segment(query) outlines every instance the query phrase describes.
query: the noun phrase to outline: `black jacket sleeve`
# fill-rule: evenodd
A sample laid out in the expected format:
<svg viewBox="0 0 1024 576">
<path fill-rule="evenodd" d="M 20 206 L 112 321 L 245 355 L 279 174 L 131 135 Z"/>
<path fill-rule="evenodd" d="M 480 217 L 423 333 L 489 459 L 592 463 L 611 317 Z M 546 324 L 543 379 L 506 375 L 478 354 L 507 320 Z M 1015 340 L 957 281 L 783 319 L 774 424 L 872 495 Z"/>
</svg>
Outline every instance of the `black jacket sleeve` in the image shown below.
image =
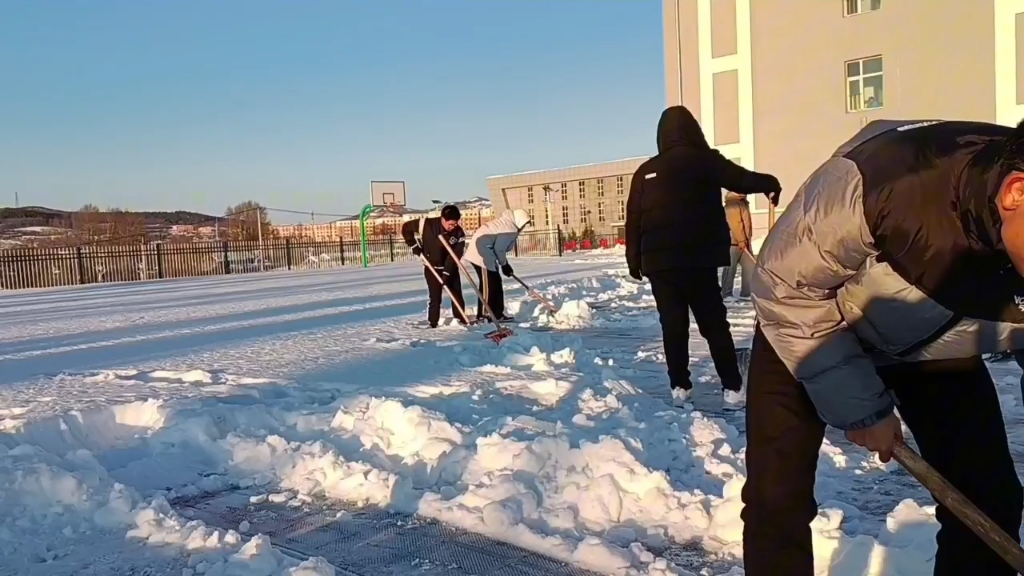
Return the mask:
<svg viewBox="0 0 1024 576">
<path fill-rule="evenodd" d="M 410 247 L 416 246 L 416 234 L 419 228 L 419 219 L 415 220 L 410 220 L 404 223 L 401 228 L 401 234 L 405 243 Z"/>
<path fill-rule="evenodd" d="M 711 150 L 708 176 L 718 187 L 740 194 L 752 194 L 761 193 L 766 195 L 781 192 L 781 184 L 775 176 L 751 171 L 727 159 L 718 150 Z"/>
<path fill-rule="evenodd" d="M 625 245 L 627 264 L 630 270 L 641 270 L 641 241 L 642 219 L 641 211 L 642 205 L 641 201 L 644 175 L 638 171 L 633 175 L 627 200 L 625 226 Z"/>
</svg>

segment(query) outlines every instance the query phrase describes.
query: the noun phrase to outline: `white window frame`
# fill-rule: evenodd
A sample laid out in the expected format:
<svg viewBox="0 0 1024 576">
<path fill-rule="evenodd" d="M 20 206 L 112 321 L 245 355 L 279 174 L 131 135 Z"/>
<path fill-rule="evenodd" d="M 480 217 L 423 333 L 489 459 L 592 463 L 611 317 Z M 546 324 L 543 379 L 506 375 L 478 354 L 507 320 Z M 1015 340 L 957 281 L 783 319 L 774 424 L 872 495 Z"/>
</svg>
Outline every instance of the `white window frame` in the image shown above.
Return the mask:
<svg viewBox="0 0 1024 576">
<path fill-rule="evenodd" d="M 605 193 L 604 183 L 604 179 L 597 179 L 596 189 L 598 198 L 603 198 Z"/>
<path fill-rule="evenodd" d="M 565 227 L 569 225 L 569 219 L 570 215 L 569 208 L 566 204 L 561 207 L 562 217 L 562 223 Z"/>
<path fill-rule="evenodd" d="M 884 57 L 879 54 L 862 58 L 846 61 L 843 66 L 844 78 L 844 90 L 846 94 L 846 108 L 848 113 L 857 113 L 878 110 L 884 108 L 885 102 Z M 879 77 L 882 79 L 883 91 L 881 105 L 871 108 L 864 106 L 864 79 Z M 860 93 L 861 99 L 859 108 L 853 107 L 850 85 L 852 81 L 857 81 L 860 88 Z M 865 74 L 863 73 L 864 63 L 878 59 L 881 63 L 881 72 Z M 848 75 L 848 66 L 853 63 L 858 63 L 861 73 L 853 76 Z"/>
<path fill-rule="evenodd" d="M 534 199 L 535 199 L 533 190 L 533 186 L 527 188 L 527 204 L 530 205 L 534 204 Z"/>
<path fill-rule="evenodd" d="M 598 222 L 601 223 L 606 222 L 606 218 L 605 203 L 603 202 L 598 202 L 597 209 L 598 207 Z"/>
<path fill-rule="evenodd" d="M 880 10 L 881 8 L 881 0 L 878 1 L 878 6 L 873 8 L 872 5 L 872 0 L 842 0 L 844 17 L 850 17 L 864 14 Z"/>
<path fill-rule="evenodd" d="M 567 202 L 569 201 L 568 194 L 568 190 L 566 187 L 562 187 L 560 191 L 560 197 L 562 202 Z"/>
<path fill-rule="evenodd" d="M 625 220 L 626 204 L 625 200 L 619 199 L 617 202 L 618 214 L 620 222 Z"/>
<path fill-rule="evenodd" d="M 586 200 L 586 181 L 581 179 L 578 183 L 579 199 L 582 200 Z"/>
<path fill-rule="evenodd" d="M 625 176 L 616 176 L 616 195 L 623 195 L 625 187 Z"/>
<path fill-rule="evenodd" d="M 529 218 L 530 222 L 529 226 L 532 227 L 533 225 L 535 213 L 533 208 L 528 208 L 527 211 Z"/>
</svg>

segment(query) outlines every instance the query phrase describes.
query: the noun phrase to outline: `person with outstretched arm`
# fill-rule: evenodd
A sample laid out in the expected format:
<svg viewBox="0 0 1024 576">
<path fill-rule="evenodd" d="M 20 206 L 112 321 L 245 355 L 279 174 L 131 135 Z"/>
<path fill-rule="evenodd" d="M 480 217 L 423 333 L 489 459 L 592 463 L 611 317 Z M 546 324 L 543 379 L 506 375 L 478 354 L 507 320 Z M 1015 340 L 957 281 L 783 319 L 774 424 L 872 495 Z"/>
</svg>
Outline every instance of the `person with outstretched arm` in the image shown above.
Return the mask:
<svg viewBox="0 0 1024 576">
<path fill-rule="evenodd" d="M 727 159 L 709 146 L 700 126 L 689 110 L 682 106 L 671 106 L 662 113 L 657 130 L 658 154 L 642 164 L 634 173 L 627 202 L 626 223 L 626 257 L 630 275 L 637 280 L 649 277 L 661 323 L 667 368 L 674 403 L 681 407 L 688 401 L 692 388 L 689 369 L 689 317 L 691 310 L 701 335 L 707 340 L 715 368 L 722 383 L 725 409 L 740 409 L 743 405 L 743 384 L 717 270 L 730 264 L 731 238 L 722 199 L 722 188 L 741 194 L 764 194 L 775 204 L 782 189 L 774 176 L 750 171 Z"/>
<path fill-rule="evenodd" d="M 848 439 L 889 461 L 896 441 L 903 439 L 902 419 L 913 434 L 923 458 L 1011 536 L 1018 540 L 1024 497 L 1009 449 L 997 391 L 981 354 L 1024 348 L 1024 137 L 1024 123 L 1014 128 L 979 122 L 877 120 L 866 125 L 808 177 L 761 247 L 752 280 L 752 297 L 758 319 L 750 359 L 747 414 L 746 482 L 743 488 L 744 556 L 747 576 L 811 576 L 815 574 L 810 524 L 817 514 L 813 489 L 820 448 L 827 425 L 844 431 Z M 1010 576 L 1017 574 L 948 510 L 939 504 L 934 575 Z"/>
<path fill-rule="evenodd" d="M 428 323 L 431 328 L 436 328 L 440 319 L 440 310 L 445 284 L 459 302 L 452 302 L 452 314 L 460 323 L 466 324 L 459 312 L 459 307 L 465 308 L 458 265 L 457 261 L 452 259 L 448 251 L 441 243 L 440 234 L 460 259 L 465 249 L 465 233 L 460 225 L 461 213 L 457 206 L 447 204 L 442 209 L 439 217 L 431 217 L 408 221 L 402 225 L 402 237 L 417 258 L 422 254 L 445 283 L 439 283 L 434 273 L 425 268 L 424 275 L 427 283 L 429 299 L 428 312 Z"/>
<path fill-rule="evenodd" d="M 514 269 L 508 261 L 507 255 L 513 248 L 520 234 L 530 222 L 529 214 L 523 209 L 505 210 L 500 217 L 484 224 L 475 231 L 465 252 L 464 259 L 472 264 L 480 282 L 479 286 L 488 306 L 499 321 L 510 321 L 515 320 L 505 314 L 503 285 L 499 271 L 507 277 L 514 275 Z M 477 318 L 486 318 L 483 301 L 479 301 L 477 309 Z"/>
</svg>

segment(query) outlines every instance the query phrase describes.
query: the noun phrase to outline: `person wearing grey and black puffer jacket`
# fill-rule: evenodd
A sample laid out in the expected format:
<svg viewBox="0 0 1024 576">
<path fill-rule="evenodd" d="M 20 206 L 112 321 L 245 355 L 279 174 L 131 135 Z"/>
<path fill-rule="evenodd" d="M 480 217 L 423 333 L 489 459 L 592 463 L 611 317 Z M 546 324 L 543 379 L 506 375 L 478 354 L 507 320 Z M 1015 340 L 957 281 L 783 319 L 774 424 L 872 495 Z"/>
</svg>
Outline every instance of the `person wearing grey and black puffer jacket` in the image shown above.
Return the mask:
<svg viewBox="0 0 1024 576">
<path fill-rule="evenodd" d="M 810 523 L 816 515 L 814 488 L 816 466 L 826 424 L 843 430 L 849 439 L 888 460 L 903 431 L 894 407 L 912 432 L 924 458 L 1016 540 L 1019 531 L 1024 498 L 1009 450 L 997 393 L 981 354 L 1024 348 L 1024 122 L 1015 129 L 981 122 L 926 121 L 914 122 L 876 121 L 867 125 L 808 177 L 761 247 L 752 281 L 752 296 L 758 319 L 750 360 L 747 406 L 747 479 L 743 489 L 744 555 L 747 576 L 813 576 L 814 568 Z M 1017 574 L 941 504 L 934 574 L 1004 576 Z"/>
</svg>

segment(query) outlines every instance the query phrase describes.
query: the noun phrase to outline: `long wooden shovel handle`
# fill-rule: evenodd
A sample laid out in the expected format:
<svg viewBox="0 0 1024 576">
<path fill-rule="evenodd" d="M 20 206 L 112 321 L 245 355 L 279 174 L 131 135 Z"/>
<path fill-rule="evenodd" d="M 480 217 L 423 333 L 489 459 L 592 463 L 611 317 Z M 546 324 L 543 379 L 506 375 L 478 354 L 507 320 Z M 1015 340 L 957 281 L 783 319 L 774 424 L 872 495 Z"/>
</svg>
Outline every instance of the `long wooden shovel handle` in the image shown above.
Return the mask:
<svg viewBox="0 0 1024 576">
<path fill-rule="evenodd" d="M 481 291 L 461 261 L 456 255 L 451 247 L 446 240 L 443 235 L 439 234 L 438 238 L 440 242 L 445 248 L 449 252 L 450 256 L 456 263 L 471 285 L 475 293 L 483 305 L 484 311 L 490 318 L 499 332 L 507 330 L 500 322 L 490 307 L 487 301 L 483 296 Z"/>
<path fill-rule="evenodd" d="M 931 492 L 937 501 L 945 506 L 953 513 L 1007 563 L 1019 573 L 1024 574 L 1024 551 L 1017 540 L 1010 536 L 934 469 L 915 451 L 901 440 L 894 445 L 893 457 L 927 489 Z"/>
<path fill-rule="evenodd" d="M 462 305 L 461 306 L 449 287 L 423 254 L 421 253 L 419 257 L 426 268 L 431 271 L 431 272 L 440 284 L 451 300 L 454 306 L 468 326 L 470 323 L 469 319 Z"/>
<path fill-rule="evenodd" d="M 537 300 L 551 312 L 555 314 L 558 310 L 551 302 L 534 289 L 532 288 L 517 276 L 514 273 L 512 276 L 533 298 Z"/>
</svg>

